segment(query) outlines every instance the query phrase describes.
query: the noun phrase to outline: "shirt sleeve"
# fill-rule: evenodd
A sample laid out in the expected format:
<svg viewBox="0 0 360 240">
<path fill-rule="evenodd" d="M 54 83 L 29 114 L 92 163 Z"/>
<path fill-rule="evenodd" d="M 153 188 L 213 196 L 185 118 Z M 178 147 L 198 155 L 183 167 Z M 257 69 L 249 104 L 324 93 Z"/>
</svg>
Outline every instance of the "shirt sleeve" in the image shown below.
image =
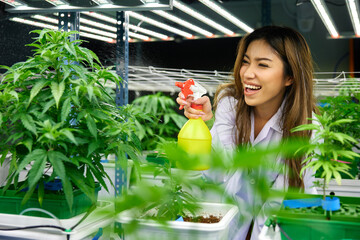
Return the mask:
<svg viewBox="0 0 360 240">
<path fill-rule="evenodd" d="M 211 130 L 212 139 L 212 144 L 214 147 L 219 146 L 224 147 L 232 150 L 235 146 L 235 139 L 236 127 L 235 122 L 236 102 L 235 98 L 231 97 L 224 97 L 219 101 L 217 109 L 215 113 L 215 120 L 213 126 Z"/>
<path fill-rule="evenodd" d="M 232 150 L 236 147 L 235 140 L 235 128 L 236 130 L 235 121 L 235 112 L 236 102 L 235 98 L 231 97 L 224 97 L 219 101 L 218 106 L 215 112 L 215 120 L 213 126 L 211 130 L 213 151 L 216 150 L 224 150 L 222 154 L 231 154 L 231 150 Z M 229 172 L 225 172 L 209 169 L 210 170 L 203 171 L 203 175 L 209 180 L 215 183 L 221 184 L 225 184 L 233 174 Z"/>
</svg>

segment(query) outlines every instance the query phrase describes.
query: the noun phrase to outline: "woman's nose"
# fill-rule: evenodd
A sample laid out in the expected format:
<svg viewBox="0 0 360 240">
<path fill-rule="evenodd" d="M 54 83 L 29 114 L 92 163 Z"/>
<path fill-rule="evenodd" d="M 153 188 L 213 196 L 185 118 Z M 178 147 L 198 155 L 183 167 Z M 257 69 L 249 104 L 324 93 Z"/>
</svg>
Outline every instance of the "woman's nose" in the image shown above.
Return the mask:
<svg viewBox="0 0 360 240">
<path fill-rule="evenodd" d="M 243 76 L 246 78 L 254 78 L 255 76 L 255 70 L 254 68 L 251 64 L 249 65 L 244 68 Z"/>
</svg>

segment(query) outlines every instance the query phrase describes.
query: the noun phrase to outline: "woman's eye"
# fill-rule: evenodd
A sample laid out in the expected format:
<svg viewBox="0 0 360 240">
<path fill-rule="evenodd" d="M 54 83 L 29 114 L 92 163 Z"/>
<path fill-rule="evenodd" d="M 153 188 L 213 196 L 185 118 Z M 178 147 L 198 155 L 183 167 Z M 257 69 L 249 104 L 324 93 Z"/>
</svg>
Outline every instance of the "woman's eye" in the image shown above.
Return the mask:
<svg viewBox="0 0 360 240">
<path fill-rule="evenodd" d="M 266 64 L 261 64 L 260 62 L 259 66 L 262 67 L 268 67 L 268 65 Z"/>
<path fill-rule="evenodd" d="M 249 62 L 248 61 L 243 59 L 242 62 L 244 64 L 248 64 Z"/>
</svg>

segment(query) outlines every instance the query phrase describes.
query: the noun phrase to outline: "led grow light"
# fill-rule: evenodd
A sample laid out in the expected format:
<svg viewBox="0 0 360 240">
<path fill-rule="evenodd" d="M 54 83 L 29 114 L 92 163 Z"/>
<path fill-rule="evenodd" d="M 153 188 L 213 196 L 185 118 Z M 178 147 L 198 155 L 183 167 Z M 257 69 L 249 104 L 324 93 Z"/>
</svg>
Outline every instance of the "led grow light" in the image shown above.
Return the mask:
<svg viewBox="0 0 360 240">
<path fill-rule="evenodd" d="M 0 0 L 0 1 L 12 6 L 15 7 L 27 6 L 26 4 L 21 1 L 17 0 Z"/>
<path fill-rule="evenodd" d="M 140 0 L 141 2 L 145 4 L 154 3 L 159 3 L 159 0 Z"/>
<path fill-rule="evenodd" d="M 333 38 L 338 38 L 339 36 L 338 32 L 332 20 L 328 10 L 324 1 L 322 0 L 311 0 L 311 2 L 315 8 L 323 22 L 328 31 Z"/>
<path fill-rule="evenodd" d="M 45 0 L 49 3 L 50 3 L 55 6 L 59 6 L 68 5 L 68 4 L 69 3 L 64 0 Z"/>
<path fill-rule="evenodd" d="M 34 15 L 30 17 L 38 20 L 41 20 L 47 22 L 55 24 L 58 24 L 58 19 L 51 18 L 46 16 L 38 15 Z"/>
<path fill-rule="evenodd" d="M 246 32 L 250 33 L 250 32 L 254 31 L 254 29 L 250 27 L 240 20 L 227 11 L 221 6 L 214 2 L 210 0 L 198 0 L 202 3 L 226 19 L 245 31 Z"/>
<path fill-rule="evenodd" d="M 116 32 L 117 30 L 117 28 L 115 27 L 100 23 L 87 19 L 86 19 L 82 17 L 80 17 L 80 22 L 81 24 L 85 24 L 96 27 L 104 29 L 112 32 Z"/>
<path fill-rule="evenodd" d="M 54 30 L 58 30 L 58 26 L 42 23 L 34 21 L 21 18 L 14 17 L 9 20 L 21 23 L 38 27 L 43 28 L 51 29 Z M 94 34 L 82 32 L 79 32 L 80 36 L 83 36 L 89 38 L 103 41 L 111 43 L 115 43 L 115 40 L 111 38 L 107 37 L 105 37 Z"/>
<path fill-rule="evenodd" d="M 151 30 L 145 29 L 135 25 L 129 24 L 129 29 L 149 35 L 157 38 L 165 40 L 170 40 L 169 36 Z M 116 19 L 97 13 L 93 12 L 85 12 L 81 13 L 110 23 L 115 24 L 117 23 Z M 79 22 L 89 23 L 89 25 L 97 26 L 97 27 L 109 30 L 109 31 L 116 32 L 116 28 L 114 27 L 88 20 L 81 17 Z"/>
<path fill-rule="evenodd" d="M 99 5 L 113 4 L 112 1 L 108 0 L 92 0 L 93 2 Z"/>
<path fill-rule="evenodd" d="M 186 13 L 201 21 L 218 30 L 222 32 L 227 35 L 234 35 L 234 32 L 226 28 L 210 19 L 201 14 L 187 6 L 176 0 L 173 1 L 173 6 Z"/>
<path fill-rule="evenodd" d="M 80 14 L 85 14 L 92 17 L 105 21 L 110 23 L 115 24 L 117 23 L 117 20 L 114 18 L 109 17 L 95 12 L 83 12 Z"/>
<path fill-rule="evenodd" d="M 346 4 L 350 15 L 351 17 L 352 24 L 355 32 L 355 35 L 358 37 L 360 37 L 360 28 L 359 11 L 359 5 L 358 1 L 352 0 L 346 0 Z"/>
<path fill-rule="evenodd" d="M 191 34 L 186 32 L 170 26 L 160 22 L 152 19 L 131 11 L 128 12 L 129 16 L 136 18 L 142 21 L 146 22 L 155 26 L 161 28 L 179 35 L 185 37 L 189 39 L 195 37 Z"/>
<path fill-rule="evenodd" d="M 169 36 L 162 34 L 146 29 L 139 27 L 135 25 L 129 24 L 129 29 L 134 30 L 136 32 L 140 32 L 145 34 L 150 35 L 163 40 L 169 40 L 170 38 Z"/>
<path fill-rule="evenodd" d="M 213 37 L 214 35 L 214 34 L 199 27 L 195 25 L 181 19 L 164 11 L 160 10 L 153 10 L 155 11 L 151 11 L 154 13 L 170 20 L 178 24 L 190 29 L 203 35 L 207 37 Z"/>
</svg>

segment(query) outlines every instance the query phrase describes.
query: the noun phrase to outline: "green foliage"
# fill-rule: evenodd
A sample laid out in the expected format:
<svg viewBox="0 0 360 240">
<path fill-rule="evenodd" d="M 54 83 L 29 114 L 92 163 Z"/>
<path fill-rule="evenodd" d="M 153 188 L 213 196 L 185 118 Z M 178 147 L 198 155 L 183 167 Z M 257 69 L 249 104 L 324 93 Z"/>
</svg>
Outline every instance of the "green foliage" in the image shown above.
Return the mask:
<svg viewBox="0 0 360 240">
<path fill-rule="evenodd" d="M 292 129 L 292 132 L 309 130 L 313 131 L 314 137 L 309 144 L 303 146 L 298 150 L 305 151 L 308 157 L 302 162 L 307 164 L 302 168 L 300 173 L 301 175 L 308 168 L 312 168 L 315 172 L 319 170 L 322 172 L 320 177 L 324 179 L 323 188 L 324 199 L 325 197 L 325 190 L 331 178 L 334 178 L 340 186 L 341 182 L 341 173 L 347 174 L 351 176 L 348 172 L 350 166 L 339 159 L 340 156 L 350 160 L 360 156 L 359 154 L 345 148 L 343 147 L 358 143 L 357 140 L 345 133 L 338 132 L 334 129 L 339 126 L 345 124 L 349 124 L 355 120 L 349 119 L 340 119 L 333 122 L 333 118 L 326 113 L 322 115 L 315 115 L 315 118 L 312 118 L 313 123 L 301 125 Z"/>
<path fill-rule="evenodd" d="M 107 81 L 119 84 L 121 80 L 117 75 L 102 67 L 97 56 L 91 50 L 79 46 L 80 40 L 70 42 L 69 37 L 75 32 L 64 32 L 48 30 L 35 30 L 38 35 L 30 46 L 34 47 L 34 55 L 24 62 L 16 63 L 11 67 L 1 66 L 8 71 L 4 74 L 0 87 L 0 127 L 3 136 L 0 140 L 0 151 L 3 157 L 11 152 L 12 158 L 5 190 L 14 181 L 17 185 L 19 174 L 27 165 L 31 163 L 31 168 L 21 188 L 28 187 L 23 203 L 32 195 L 36 188 L 55 178 L 60 178 L 67 201 L 71 209 L 73 198 L 73 188 L 77 187 L 94 200 L 94 185 L 96 180 L 107 190 L 104 178 L 108 177 L 100 161 L 103 155 L 116 154 L 120 160 L 125 152 L 132 156 L 136 160 L 138 152 L 138 140 L 134 133 L 135 125 L 132 117 L 135 113 L 129 106 L 117 107 L 114 100 L 110 95 L 105 87 Z M 39 200 L 43 198 L 44 191 L 38 191 Z M 51 167 L 53 170 L 50 176 L 45 174 Z"/>
<path fill-rule="evenodd" d="M 143 148 L 147 150 L 153 150 L 157 148 L 159 143 L 162 143 L 167 141 L 176 140 L 178 133 L 187 120 L 184 116 L 177 113 L 174 109 L 177 105 L 174 100 L 167 96 L 165 96 L 160 92 L 156 93 L 158 94 L 147 95 L 137 98 L 133 102 L 134 106 L 138 107 L 139 113 L 144 113 L 148 114 L 153 118 L 144 119 L 135 121 L 138 128 L 138 132 L 137 134 L 142 143 Z"/>
<path fill-rule="evenodd" d="M 161 181 L 165 184 L 160 187 L 164 189 L 164 194 L 160 201 L 150 205 L 144 210 L 146 211 L 156 207 L 156 218 L 164 220 L 174 220 L 181 216 L 185 216 L 189 214 L 195 215 L 195 212 L 198 208 L 198 200 L 190 194 L 190 193 L 183 189 L 183 184 L 187 185 L 184 180 L 184 175 L 178 173 L 176 174 L 172 171 L 176 171 L 171 168 L 171 164 L 166 163 L 163 165 L 158 165 L 154 173 L 154 177 L 162 173 L 167 177 Z"/>
<path fill-rule="evenodd" d="M 345 81 L 342 86 L 339 90 L 339 95 L 337 96 L 328 97 L 320 101 L 322 107 L 318 108 L 322 114 L 326 113 L 332 120 L 332 121 L 336 121 L 342 119 L 350 119 L 353 121 L 344 123 L 339 125 L 333 126 L 333 131 L 344 133 L 350 136 L 359 141 L 360 139 L 360 93 L 357 92 L 360 86 L 360 82 L 355 82 L 354 80 L 348 81 L 350 82 Z M 360 150 L 360 146 L 353 142 L 344 144 L 337 142 L 336 144 L 342 145 L 341 147 L 348 150 Z M 358 174 L 358 166 L 360 159 L 356 158 L 351 165 L 351 172 L 354 176 Z M 338 158 L 344 161 L 349 161 L 345 157 L 341 156 Z M 341 173 L 342 177 L 344 178 L 348 177 L 346 175 Z M 317 172 L 317 174 L 321 174 L 321 172 Z"/>
</svg>

